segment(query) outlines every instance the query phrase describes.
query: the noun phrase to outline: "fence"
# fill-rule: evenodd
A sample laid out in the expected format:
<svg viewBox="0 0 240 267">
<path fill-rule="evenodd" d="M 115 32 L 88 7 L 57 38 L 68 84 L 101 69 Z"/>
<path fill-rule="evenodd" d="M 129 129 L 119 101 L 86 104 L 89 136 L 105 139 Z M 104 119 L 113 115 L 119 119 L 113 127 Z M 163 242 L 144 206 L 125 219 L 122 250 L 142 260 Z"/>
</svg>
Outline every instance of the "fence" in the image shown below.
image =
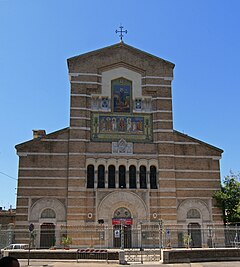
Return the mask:
<svg viewBox="0 0 240 267">
<path fill-rule="evenodd" d="M 5 247 L 10 244 L 14 242 L 15 237 L 14 236 L 14 230 L 12 229 L 2 230 L 0 227 L 0 249 Z"/>
<path fill-rule="evenodd" d="M 53 247 L 58 248 L 62 248 L 65 246 L 73 248 L 117 249 L 122 248 L 127 249 L 154 249 L 176 247 L 180 248 L 187 247 L 240 247 L 240 226 L 230 226 L 222 228 L 218 227 L 199 228 L 194 225 L 188 228 L 166 227 L 161 227 L 158 224 L 154 225 L 143 224 L 135 228 L 131 226 L 124 226 L 112 227 L 101 225 L 95 225 L 76 227 L 52 227 L 54 226 L 37 228 L 36 226 L 30 236 L 28 228 L 22 229 L 0 230 L 0 248 L 4 247 L 11 243 L 29 243 L 29 236 L 31 241 L 31 247 L 36 248 L 49 248 Z M 67 243 L 62 244 L 63 237 L 69 237 Z"/>
</svg>

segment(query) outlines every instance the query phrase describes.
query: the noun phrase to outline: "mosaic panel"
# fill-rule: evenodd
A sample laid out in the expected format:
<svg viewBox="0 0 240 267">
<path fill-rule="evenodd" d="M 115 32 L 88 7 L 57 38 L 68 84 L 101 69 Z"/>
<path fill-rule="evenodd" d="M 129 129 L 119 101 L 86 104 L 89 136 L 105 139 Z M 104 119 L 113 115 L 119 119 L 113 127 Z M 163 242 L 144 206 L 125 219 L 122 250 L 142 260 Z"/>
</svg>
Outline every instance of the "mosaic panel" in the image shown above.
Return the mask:
<svg viewBox="0 0 240 267">
<path fill-rule="evenodd" d="M 92 127 L 91 132 L 92 136 L 92 140 L 107 141 L 120 140 L 118 139 L 123 138 L 128 141 L 152 141 L 152 132 L 151 115 L 147 114 L 141 115 L 130 115 L 126 116 L 109 114 L 93 113 L 92 116 Z"/>
<path fill-rule="evenodd" d="M 131 82 L 123 78 L 120 78 L 113 81 L 112 82 L 112 90 L 113 108 L 113 112 L 128 113 L 130 113 L 131 109 L 131 94 L 132 86 Z"/>
</svg>

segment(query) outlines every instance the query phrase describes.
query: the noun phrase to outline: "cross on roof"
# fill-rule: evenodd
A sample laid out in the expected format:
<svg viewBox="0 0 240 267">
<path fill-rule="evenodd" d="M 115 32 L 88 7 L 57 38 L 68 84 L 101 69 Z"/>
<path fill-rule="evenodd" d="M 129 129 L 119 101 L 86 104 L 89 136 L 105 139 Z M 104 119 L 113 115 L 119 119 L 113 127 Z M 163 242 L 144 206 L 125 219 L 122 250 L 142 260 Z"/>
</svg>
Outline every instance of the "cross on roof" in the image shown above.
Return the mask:
<svg viewBox="0 0 240 267">
<path fill-rule="evenodd" d="M 127 30 L 123 30 L 124 27 L 122 25 L 118 27 L 121 29 L 119 30 L 114 31 L 117 33 L 115 34 L 120 33 L 119 38 L 120 36 L 120 41 L 123 42 L 122 37 L 123 39 L 123 33 L 127 34 Z"/>
</svg>

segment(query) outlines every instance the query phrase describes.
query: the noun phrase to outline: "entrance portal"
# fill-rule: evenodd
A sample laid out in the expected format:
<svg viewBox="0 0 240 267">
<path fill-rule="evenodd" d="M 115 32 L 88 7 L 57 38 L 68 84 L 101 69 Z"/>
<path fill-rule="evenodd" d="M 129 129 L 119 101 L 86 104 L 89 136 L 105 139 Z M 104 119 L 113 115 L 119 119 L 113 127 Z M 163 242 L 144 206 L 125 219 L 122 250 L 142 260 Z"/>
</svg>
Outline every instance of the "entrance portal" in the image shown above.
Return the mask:
<svg viewBox="0 0 240 267">
<path fill-rule="evenodd" d="M 113 230 L 113 246 L 116 248 L 131 248 L 132 246 L 132 232 L 131 228 L 132 222 L 131 214 L 129 210 L 125 208 L 122 207 L 117 209 L 114 213 L 114 217 L 112 220 L 112 224 L 114 225 Z"/>
<path fill-rule="evenodd" d="M 55 225 L 52 223 L 44 223 L 41 225 L 40 242 L 40 247 L 43 248 L 50 248 L 50 247 L 55 245 Z"/>
<path fill-rule="evenodd" d="M 131 232 L 131 225 L 115 225 L 113 229 L 113 237 L 114 235 L 113 244 L 114 248 L 130 248 L 132 247 Z"/>
<path fill-rule="evenodd" d="M 189 223 L 188 228 L 188 233 L 191 237 L 192 243 L 192 247 L 202 247 L 201 229 L 200 225 L 197 223 Z"/>
</svg>

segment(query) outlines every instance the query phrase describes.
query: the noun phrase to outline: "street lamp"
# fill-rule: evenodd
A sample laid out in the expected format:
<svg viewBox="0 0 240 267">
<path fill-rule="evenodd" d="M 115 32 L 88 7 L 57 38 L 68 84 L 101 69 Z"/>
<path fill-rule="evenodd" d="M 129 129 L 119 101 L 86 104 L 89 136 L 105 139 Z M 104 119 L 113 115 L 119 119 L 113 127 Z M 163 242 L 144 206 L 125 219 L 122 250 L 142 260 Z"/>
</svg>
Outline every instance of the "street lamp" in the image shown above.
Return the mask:
<svg viewBox="0 0 240 267">
<path fill-rule="evenodd" d="M 140 245 L 141 259 L 141 264 L 143 264 L 143 259 L 142 250 L 143 252 L 142 243 L 142 226 L 143 222 L 141 221 L 139 222 L 140 226 Z"/>
<path fill-rule="evenodd" d="M 103 227 L 104 221 L 103 219 L 99 219 L 98 222 L 98 224 L 100 224 L 99 239 L 100 250 L 101 248 L 101 244 L 102 242 L 100 241 L 104 239 Z"/>
<path fill-rule="evenodd" d="M 124 250 L 124 225 L 122 219 L 121 221 L 121 233 L 120 231 L 121 235 L 120 234 L 121 237 L 121 249 Z"/>
<path fill-rule="evenodd" d="M 159 223 L 159 244 L 160 256 L 160 260 L 161 258 L 161 251 L 163 247 L 163 221 L 160 219 L 158 223 Z"/>
</svg>

